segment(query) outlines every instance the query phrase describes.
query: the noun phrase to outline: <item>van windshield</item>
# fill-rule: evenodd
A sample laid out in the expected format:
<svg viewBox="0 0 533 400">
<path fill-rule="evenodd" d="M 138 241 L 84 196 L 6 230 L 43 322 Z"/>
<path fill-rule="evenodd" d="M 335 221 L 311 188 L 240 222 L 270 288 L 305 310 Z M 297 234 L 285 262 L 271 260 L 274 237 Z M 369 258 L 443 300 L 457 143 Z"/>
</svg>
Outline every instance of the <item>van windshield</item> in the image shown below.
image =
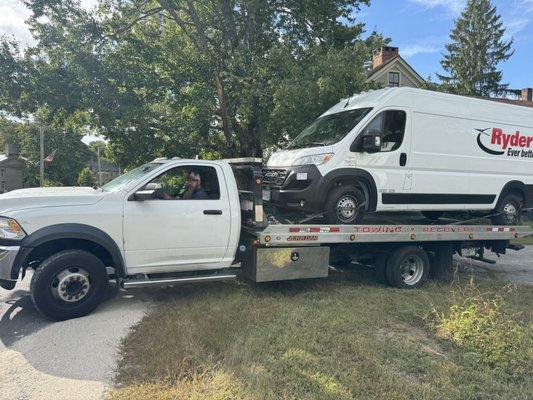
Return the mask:
<svg viewBox="0 0 533 400">
<path fill-rule="evenodd" d="M 331 145 L 338 142 L 348 134 L 373 108 L 360 108 L 327 115 L 319 118 L 306 128 L 288 145 L 287 149 L 299 149 L 309 147 L 315 147 Z"/>
</svg>

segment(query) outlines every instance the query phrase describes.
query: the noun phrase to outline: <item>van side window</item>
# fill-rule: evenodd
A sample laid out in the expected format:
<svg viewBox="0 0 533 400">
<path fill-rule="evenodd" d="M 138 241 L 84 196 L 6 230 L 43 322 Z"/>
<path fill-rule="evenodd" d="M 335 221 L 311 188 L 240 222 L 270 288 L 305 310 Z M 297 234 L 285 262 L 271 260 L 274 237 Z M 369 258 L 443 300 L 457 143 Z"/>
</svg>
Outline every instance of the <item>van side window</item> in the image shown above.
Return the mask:
<svg viewBox="0 0 533 400">
<path fill-rule="evenodd" d="M 155 190 L 154 198 L 158 200 L 215 200 L 220 198 L 220 189 L 216 169 L 212 167 L 191 165 L 192 166 L 181 166 L 173 168 L 163 173 L 144 186 L 144 190 L 150 189 Z"/>
<path fill-rule="evenodd" d="M 397 150 L 402 144 L 405 132 L 406 118 L 406 112 L 401 110 L 389 110 L 380 113 L 367 125 L 362 133 L 363 135 L 370 130 L 378 130 L 382 135 L 382 141 L 381 152 L 389 152 Z"/>
</svg>

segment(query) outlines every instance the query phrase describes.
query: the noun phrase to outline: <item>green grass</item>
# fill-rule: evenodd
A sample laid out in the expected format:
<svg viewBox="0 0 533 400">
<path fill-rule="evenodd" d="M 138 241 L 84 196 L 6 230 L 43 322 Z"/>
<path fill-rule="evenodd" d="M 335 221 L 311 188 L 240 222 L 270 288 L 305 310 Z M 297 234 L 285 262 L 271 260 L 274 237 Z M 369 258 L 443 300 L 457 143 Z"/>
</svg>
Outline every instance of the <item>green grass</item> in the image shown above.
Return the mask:
<svg viewBox="0 0 533 400">
<path fill-rule="evenodd" d="M 122 357 L 117 372 L 117 388 L 109 394 L 111 400 L 134 399 L 375 399 L 526 399 L 533 395 L 528 373 L 513 374 L 484 362 L 483 355 L 449 340 L 439 339 L 434 316 L 446 314 L 456 299 L 457 287 L 466 286 L 464 278 L 452 285 L 431 283 L 415 291 L 394 289 L 373 283 L 370 271 L 364 269 L 339 273 L 328 279 L 302 282 L 287 282 L 261 285 L 242 282 L 199 284 L 162 290 L 155 310 L 144 318 L 124 341 L 121 348 Z M 533 296 L 531 287 L 520 286 L 506 294 L 504 307 L 510 315 L 516 316 L 516 323 L 531 328 Z M 490 296 L 501 292 L 503 283 L 486 280 L 480 283 L 480 293 Z"/>
<path fill-rule="evenodd" d="M 517 240 L 518 243 L 526 245 L 533 245 L 533 236 L 530 236 Z"/>
</svg>

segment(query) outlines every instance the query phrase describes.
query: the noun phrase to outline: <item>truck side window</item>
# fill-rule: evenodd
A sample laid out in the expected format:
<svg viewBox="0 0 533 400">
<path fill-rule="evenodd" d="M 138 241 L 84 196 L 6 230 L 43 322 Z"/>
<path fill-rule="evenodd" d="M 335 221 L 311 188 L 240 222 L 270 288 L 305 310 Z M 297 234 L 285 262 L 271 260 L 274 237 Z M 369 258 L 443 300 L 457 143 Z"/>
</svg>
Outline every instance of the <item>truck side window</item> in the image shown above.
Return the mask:
<svg viewBox="0 0 533 400">
<path fill-rule="evenodd" d="M 161 174 L 146 185 L 156 189 L 156 194 L 155 199 L 160 200 L 215 200 L 220 198 L 220 189 L 216 169 L 212 167 L 191 165 L 192 166 L 181 166 L 173 168 Z"/>
<path fill-rule="evenodd" d="M 367 125 L 362 133 L 363 135 L 368 131 L 374 129 L 382 133 L 382 143 L 381 152 L 389 152 L 397 150 L 401 145 L 403 141 L 405 131 L 406 119 L 406 115 L 405 111 L 399 110 L 389 110 L 380 113 Z"/>
</svg>

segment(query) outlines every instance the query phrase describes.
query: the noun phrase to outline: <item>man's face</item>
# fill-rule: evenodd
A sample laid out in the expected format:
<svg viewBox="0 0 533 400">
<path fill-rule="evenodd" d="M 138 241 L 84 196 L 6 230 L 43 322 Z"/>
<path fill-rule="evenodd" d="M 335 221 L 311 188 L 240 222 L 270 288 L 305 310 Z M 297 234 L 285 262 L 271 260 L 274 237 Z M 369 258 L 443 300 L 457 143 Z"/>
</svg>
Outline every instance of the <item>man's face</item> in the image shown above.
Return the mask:
<svg viewBox="0 0 533 400">
<path fill-rule="evenodd" d="M 190 173 L 187 178 L 187 186 L 191 189 L 195 190 L 199 185 L 200 184 L 199 179 L 198 177 L 191 173 Z"/>
</svg>

